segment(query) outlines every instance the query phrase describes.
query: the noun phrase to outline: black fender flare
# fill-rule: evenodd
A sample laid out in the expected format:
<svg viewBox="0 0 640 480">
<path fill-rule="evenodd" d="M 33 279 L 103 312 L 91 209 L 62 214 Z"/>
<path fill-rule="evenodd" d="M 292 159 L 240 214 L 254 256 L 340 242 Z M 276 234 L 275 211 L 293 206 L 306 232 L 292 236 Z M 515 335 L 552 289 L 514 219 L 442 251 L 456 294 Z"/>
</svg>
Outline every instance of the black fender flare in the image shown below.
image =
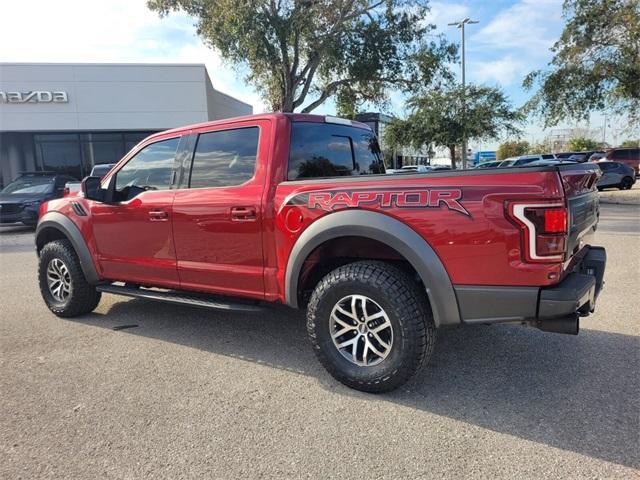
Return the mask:
<svg viewBox="0 0 640 480">
<path fill-rule="evenodd" d="M 57 230 L 63 234 L 72 244 L 79 259 L 82 270 L 88 283 L 93 284 L 99 283 L 100 279 L 95 266 L 89 249 L 84 238 L 76 225 L 70 218 L 59 212 L 52 211 L 45 214 L 41 217 L 36 228 L 35 237 L 36 246 L 39 245 L 39 240 L 46 229 L 52 228 Z M 38 254 L 40 250 L 36 247 Z"/>
<path fill-rule="evenodd" d="M 461 324 L 460 315 L 455 292 L 448 274 L 441 261 L 431 246 L 411 228 L 402 222 L 384 214 L 363 210 L 343 210 L 325 216 L 317 220 L 302 233 L 292 248 L 287 264 L 285 280 L 285 298 L 288 305 L 298 309 L 298 282 L 304 262 L 314 249 L 326 241 L 340 237 L 349 236 L 364 237 L 379 241 L 394 249 L 404 257 L 415 269 L 424 283 L 431 306 L 436 327 Z"/>
</svg>

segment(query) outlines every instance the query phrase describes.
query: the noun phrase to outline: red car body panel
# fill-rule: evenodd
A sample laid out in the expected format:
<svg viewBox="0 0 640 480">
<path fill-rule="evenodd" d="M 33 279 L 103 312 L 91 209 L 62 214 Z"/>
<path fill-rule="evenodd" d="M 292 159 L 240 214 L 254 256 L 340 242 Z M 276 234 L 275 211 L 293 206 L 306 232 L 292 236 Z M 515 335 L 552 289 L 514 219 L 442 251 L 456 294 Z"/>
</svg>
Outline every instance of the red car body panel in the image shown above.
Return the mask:
<svg viewBox="0 0 640 480">
<path fill-rule="evenodd" d="M 640 148 L 622 148 L 618 149 L 612 149 L 607 151 L 605 157 L 599 160 L 615 161 L 616 162 L 622 163 L 634 169 L 636 176 L 640 175 Z"/>
<path fill-rule="evenodd" d="M 569 262 L 529 263 L 524 260 L 521 230 L 506 214 L 509 202 L 567 202 L 567 197 L 595 190 L 596 175 L 569 170 L 561 176 L 555 169 L 531 169 L 473 170 L 462 174 L 452 171 L 395 176 L 381 175 L 286 181 L 291 125 L 293 121 L 324 122 L 326 117 L 309 115 L 264 114 L 196 125 L 168 131 L 150 137 L 134 148 L 103 180 L 104 186 L 126 161 L 147 145 L 158 140 L 234 127 L 259 126 L 260 133 L 255 176 L 245 184 L 233 187 L 147 191 L 129 201 L 114 205 L 88 200 L 82 196 L 65 198 L 44 204 L 41 214 L 57 210 L 72 219 L 82 233 L 101 278 L 169 288 L 176 288 L 285 302 L 285 274 L 292 250 L 300 235 L 317 220 L 338 211 L 355 208 L 377 212 L 398 220 L 411 228 L 435 251 L 454 285 L 548 286 L 560 282 Z M 72 201 L 79 203 L 88 215 L 79 217 L 70 207 Z M 358 129 L 369 127 L 353 122 Z"/>
</svg>

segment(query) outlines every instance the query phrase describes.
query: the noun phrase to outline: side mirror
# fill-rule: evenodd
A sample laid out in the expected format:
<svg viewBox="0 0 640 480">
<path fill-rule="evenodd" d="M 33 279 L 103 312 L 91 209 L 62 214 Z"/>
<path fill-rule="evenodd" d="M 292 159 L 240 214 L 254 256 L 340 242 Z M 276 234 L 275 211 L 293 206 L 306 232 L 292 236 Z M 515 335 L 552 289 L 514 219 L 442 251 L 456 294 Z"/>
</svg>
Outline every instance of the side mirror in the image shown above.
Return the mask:
<svg viewBox="0 0 640 480">
<path fill-rule="evenodd" d="M 101 188 L 101 177 L 93 176 L 84 178 L 81 184 L 81 189 L 85 197 L 85 198 L 101 202 L 105 201 L 106 190 Z"/>
</svg>

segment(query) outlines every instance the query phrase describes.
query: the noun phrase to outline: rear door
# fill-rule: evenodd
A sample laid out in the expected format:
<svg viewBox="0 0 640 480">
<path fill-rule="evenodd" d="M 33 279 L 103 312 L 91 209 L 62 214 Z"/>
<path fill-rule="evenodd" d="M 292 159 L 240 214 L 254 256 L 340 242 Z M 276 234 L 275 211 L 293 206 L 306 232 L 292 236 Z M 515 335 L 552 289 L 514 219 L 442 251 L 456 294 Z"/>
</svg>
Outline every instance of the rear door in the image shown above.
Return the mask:
<svg viewBox="0 0 640 480">
<path fill-rule="evenodd" d="M 603 187 L 618 184 L 620 180 L 618 172 L 616 168 L 617 164 L 612 162 L 600 162 L 598 165 L 602 171 L 602 176 L 598 182 L 598 187 Z"/>
<path fill-rule="evenodd" d="M 183 165 L 181 186 L 176 192 L 173 209 L 175 247 L 181 287 L 185 289 L 259 298 L 264 298 L 264 268 L 262 239 L 263 211 L 262 198 L 270 152 L 270 124 L 268 120 L 240 122 L 194 131 L 192 135 L 193 152 Z"/>
</svg>

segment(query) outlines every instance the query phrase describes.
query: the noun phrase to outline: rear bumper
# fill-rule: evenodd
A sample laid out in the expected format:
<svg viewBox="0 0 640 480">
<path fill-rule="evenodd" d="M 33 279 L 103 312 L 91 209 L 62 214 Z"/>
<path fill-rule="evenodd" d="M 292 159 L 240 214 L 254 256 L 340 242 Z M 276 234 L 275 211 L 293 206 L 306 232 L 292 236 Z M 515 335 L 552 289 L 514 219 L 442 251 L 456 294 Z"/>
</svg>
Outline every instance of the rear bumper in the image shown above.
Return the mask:
<svg viewBox="0 0 640 480">
<path fill-rule="evenodd" d="M 603 247 L 588 247 L 588 251 L 584 257 L 560 283 L 551 287 L 512 287 L 456 286 L 455 290 L 463 323 L 471 324 L 484 323 L 519 322 L 531 324 L 543 330 L 562 333 L 578 333 L 578 317 L 587 315 L 594 311 L 597 298 L 604 284 L 603 280 L 606 263 L 606 253 Z"/>
</svg>

